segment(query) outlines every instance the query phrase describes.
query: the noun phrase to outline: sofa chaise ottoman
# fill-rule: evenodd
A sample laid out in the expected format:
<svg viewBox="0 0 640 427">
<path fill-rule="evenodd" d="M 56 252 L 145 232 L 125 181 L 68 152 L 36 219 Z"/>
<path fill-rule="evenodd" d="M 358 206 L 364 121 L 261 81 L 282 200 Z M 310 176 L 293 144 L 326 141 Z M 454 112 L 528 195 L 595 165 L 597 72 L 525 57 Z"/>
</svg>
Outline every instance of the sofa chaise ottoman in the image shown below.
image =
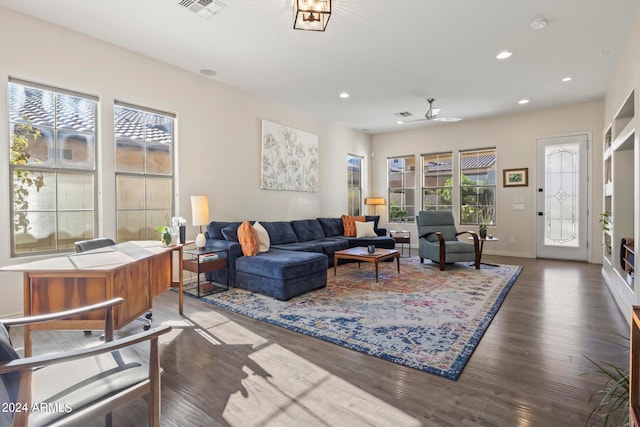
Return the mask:
<svg viewBox="0 0 640 427">
<path fill-rule="evenodd" d="M 254 256 L 244 256 L 236 259 L 236 275 L 235 286 L 252 291 L 271 296 L 280 300 L 286 300 L 309 291 L 325 287 L 327 282 L 328 257 L 320 253 L 283 250 L 273 248 Z"/>
</svg>

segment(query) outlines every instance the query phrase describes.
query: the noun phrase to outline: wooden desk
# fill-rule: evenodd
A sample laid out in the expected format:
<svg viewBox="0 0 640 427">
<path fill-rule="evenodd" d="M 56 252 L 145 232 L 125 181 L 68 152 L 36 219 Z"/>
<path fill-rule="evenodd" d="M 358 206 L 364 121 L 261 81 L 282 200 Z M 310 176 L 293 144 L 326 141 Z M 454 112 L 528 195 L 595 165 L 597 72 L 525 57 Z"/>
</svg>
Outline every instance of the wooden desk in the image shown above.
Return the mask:
<svg viewBox="0 0 640 427">
<path fill-rule="evenodd" d="M 98 249 L 2 268 L 3 271 L 23 271 L 24 305 L 24 316 L 43 314 L 75 308 L 107 300 L 116 297 L 124 297 L 124 303 L 113 309 L 114 328 L 119 329 L 152 309 L 152 298 L 172 286 L 179 287 L 179 313 L 183 314 L 183 272 L 181 267 L 183 260 L 183 244 L 164 248 L 159 241 L 132 241 Z M 96 312 L 66 320 L 52 322 L 42 325 L 33 325 L 24 328 L 24 340 L 25 356 L 31 356 L 30 330 L 59 329 L 75 329 L 82 330 L 103 329 L 105 324 L 104 313 Z M 173 281 L 173 252 L 178 252 L 178 282 Z M 113 337 L 106 337 L 107 341 Z"/>
</svg>

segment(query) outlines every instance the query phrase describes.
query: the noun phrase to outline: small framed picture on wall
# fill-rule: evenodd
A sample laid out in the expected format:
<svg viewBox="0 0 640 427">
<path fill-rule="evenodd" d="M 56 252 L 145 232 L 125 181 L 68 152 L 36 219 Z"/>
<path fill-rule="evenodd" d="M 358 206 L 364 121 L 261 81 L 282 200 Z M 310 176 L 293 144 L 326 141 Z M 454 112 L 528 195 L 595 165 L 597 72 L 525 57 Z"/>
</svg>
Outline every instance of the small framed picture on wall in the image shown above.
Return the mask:
<svg viewBox="0 0 640 427">
<path fill-rule="evenodd" d="M 521 168 L 517 169 L 503 169 L 503 186 L 507 187 L 528 186 L 528 168 Z"/>
</svg>

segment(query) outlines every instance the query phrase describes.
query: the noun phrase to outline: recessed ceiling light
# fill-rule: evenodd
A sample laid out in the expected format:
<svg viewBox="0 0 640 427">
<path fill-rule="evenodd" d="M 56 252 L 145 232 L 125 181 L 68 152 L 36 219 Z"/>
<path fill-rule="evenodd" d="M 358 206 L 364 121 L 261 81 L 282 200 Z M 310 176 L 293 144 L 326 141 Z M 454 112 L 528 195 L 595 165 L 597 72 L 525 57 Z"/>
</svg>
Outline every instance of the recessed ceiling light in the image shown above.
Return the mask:
<svg viewBox="0 0 640 427">
<path fill-rule="evenodd" d="M 537 18 L 533 20 L 530 25 L 533 30 L 539 30 L 544 28 L 545 26 L 546 28 L 547 21 L 543 18 Z"/>
<path fill-rule="evenodd" d="M 341 92 L 339 95 L 339 97 L 345 99 L 350 97 L 349 93 L 345 92 Z"/>
<path fill-rule="evenodd" d="M 399 119 L 396 123 L 399 125 L 404 124 L 404 121 L 400 120 Z"/>
<path fill-rule="evenodd" d="M 562 77 L 562 82 L 568 82 L 572 80 L 572 78 L 568 76 L 563 78 Z"/>
<path fill-rule="evenodd" d="M 216 76 L 217 74 L 217 72 L 211 69 L 202 69 L 198 72 L 200 72 L 200 74 L 207 76 Z"/>
<path fill-rule="evenodd" d="M 522 99 L 517 102 L 522 105 L 529 103 L 529 100 L 527 99 Z"/>
<path fill-rule="evenodd" d="M 503 60 L 508 58 L 513 55 L 513 52 L 509 51 L 503 51 L 496 55 L 497 60 L 498 59 Z"/>
</svg>

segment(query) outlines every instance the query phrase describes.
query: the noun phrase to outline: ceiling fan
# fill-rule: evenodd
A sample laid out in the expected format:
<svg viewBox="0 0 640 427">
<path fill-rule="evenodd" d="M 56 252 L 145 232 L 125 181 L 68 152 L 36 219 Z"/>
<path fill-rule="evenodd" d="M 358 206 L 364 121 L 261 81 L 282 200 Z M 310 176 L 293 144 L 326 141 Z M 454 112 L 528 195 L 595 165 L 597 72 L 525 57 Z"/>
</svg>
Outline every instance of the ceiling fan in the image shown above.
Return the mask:
<svg viewBox="0 0 640 427">
<path fill-rule="evenodd" d="M 428 105 L 428 109 L 425 115 L 425 118 L 412 120 L 408 121 L 410 122 L 415 122 L 429 120 L 436 120 L 437 116 L 441 109 L 441 107 L 432 105 L 434 104 L 435 98 L 427 98 Z"/>
<path fill-rule="evenodd" d="M 441 112 L 441 107 L 434 104 L 436 98 L 427 98 L 428 105 L 428 109 L 425 115 L 425 118 L 412 120 L 407 122 L 431 121 L 442 121 L 446 122 L 451 121 L 458 121 L 462 118 L 454 117 L 440 117 L 437 115 Z"/>
</svg>

